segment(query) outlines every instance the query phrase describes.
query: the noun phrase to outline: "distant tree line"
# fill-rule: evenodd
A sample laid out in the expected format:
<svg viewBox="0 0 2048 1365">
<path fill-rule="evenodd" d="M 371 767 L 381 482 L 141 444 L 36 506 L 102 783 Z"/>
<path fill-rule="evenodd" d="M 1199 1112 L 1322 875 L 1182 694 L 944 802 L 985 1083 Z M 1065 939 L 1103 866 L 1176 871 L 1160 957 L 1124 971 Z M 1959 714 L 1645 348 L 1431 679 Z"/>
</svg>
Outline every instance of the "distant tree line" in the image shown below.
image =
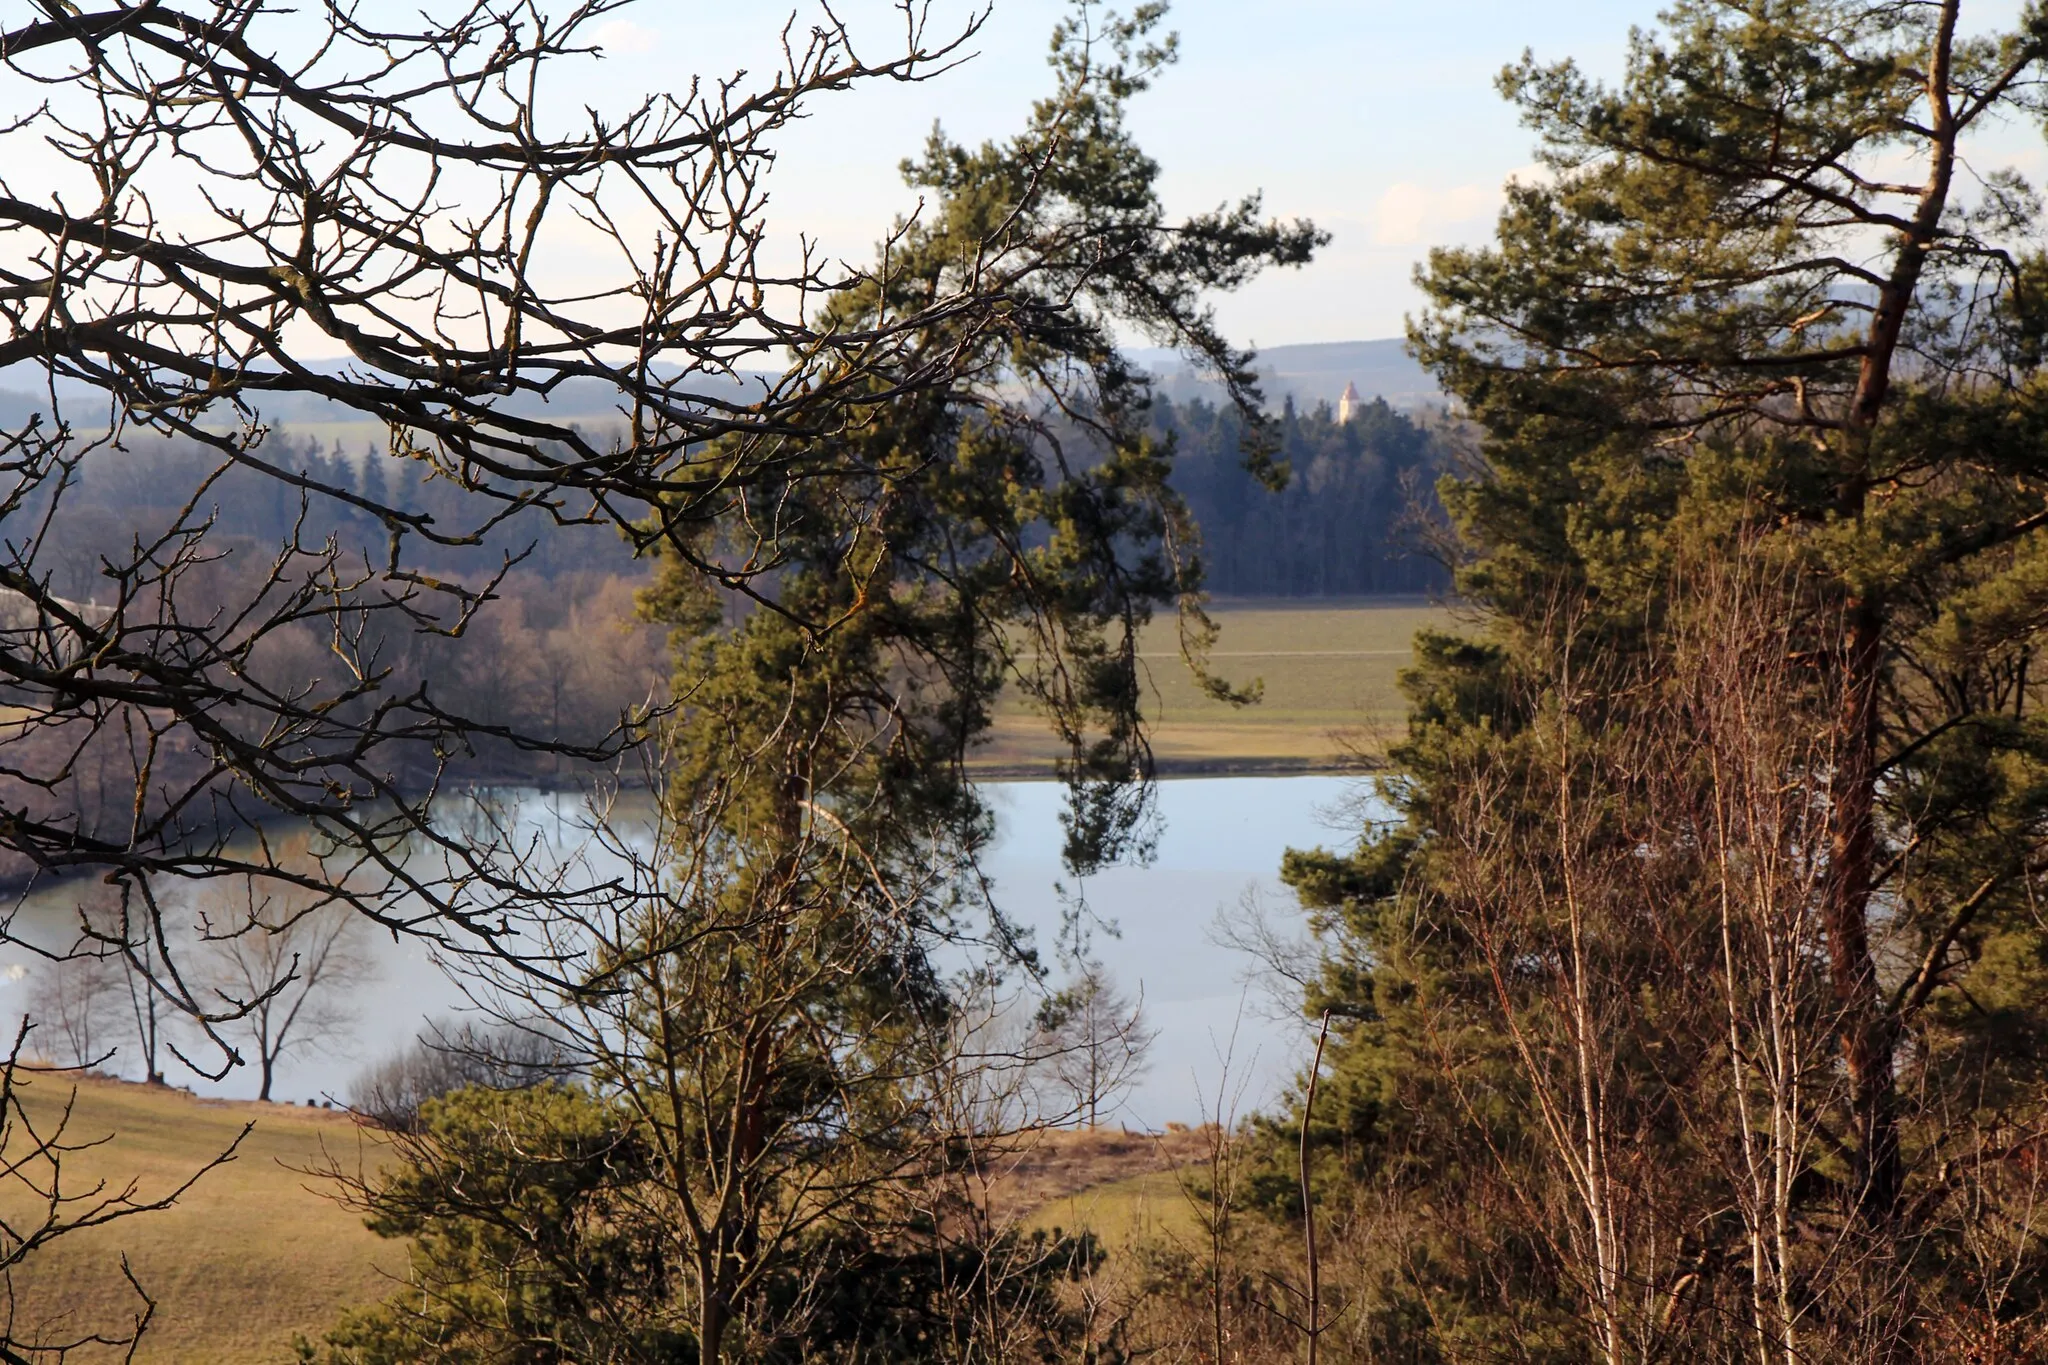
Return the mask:
<svg viewBox="0 0 2048 1365">
<path fill-rule="evenodd" d="M 371 509 L 400 501 L 429 525 L 460 526 L 470 494 L 428 465 L 395 458 L 364 441 L 358 450 L 278 428 L 265 442 L 270 463 L 300 483 L 220 458 L 197 442 L 146 437 L 87 452 L 61 486 L 53 482 L 26 499 L 19 521 L 39 525 L 61 498 L 64 534 L 46 537 L 36 554 L 47 592 L 93 612 L 120 598 L 135 566 L 172 553 L 158 542 L 167 524 L 204 524 L 207 554 L 177 589 L 185 609 L 201 619 L 229 603 L 276 594 L 263 586 L 283 547 L 334 555 L 338 573 L 371 579 L 401 561 L 406 573 L 453 581 L 494 565 L 478 611 L 458 628 L 418 629 L 410 617 L 365 615 L 346 662 L 331 639 L 333 622 L 306 617 L 266 630 L 245 668 L 283 691 L 313 678 L 338 687 L 351 667 L 388 668 L 384 692 L 422 689 L 434 704 L 460 704 L 474 723 L 459 751 L 391 748 L 394 780 L 418 790 L 448 761 L 466 782 L 560 782 L 590 768 L 554 747 L 516 744 L 507 735 L 543 735 L 562 745 L 597 747 L 626 713 L 655 699 L 667 685 L 661 629 L 640 619 L 636 599 L 651 570 L 616 528 L 530 506 L 481 530 L 472 544 L 441 545 L 404 531 L 394 562 L 393 529 Z M 1353 596 L 1431 592 L 1445 583 L 1440 565 L 1421 552 L 1419 530 L 1433 515 L 1443 447 L 1430 429 L 1377 401 L 1339 422 L 1326 404 L 1302 414 L 1289 403 L 1263 435 L 1287 473 L 1277 493 L 1246 463 L 1246 421 L 1237 407 L 1159 400 L 1150 415 L 1155 434 L 1174 440 L 1173 485 L 1198 523 L 1209 588 L 1224 596 Z M 132 802 L 134 754 L 112 729 L 81 741 L 72 726 L 14 736 L 17 754 L 78 749 L 54 785 L 0 780 L 36 809 L 78 813 L 88 828 L 119 826 Z M 206 766 L 200 750 L 171 734 L 156 741 L 156 769 L 196 781 Z M 0 880 L 19 881 L 32 871 L 33 859 L 0 849 Z M 193 834 L 222 824 L 194 807 Z M 744 612 L 743 598 L 727 592 L 726 610 Z"/>
<path fill-rule="evenodd" d="M 560 524 L 533 508 L 491 527 L 474 547 L 417 546 L 406 536 L 400 571 L 428 583 L 463 578 L 482 557 L 494 566 L 472 589 L 467 619 L 426 629 L 400 614 L 286 614 L 251 641 L 235 665 L 252 684 L 281 696 L 309 686 L 361 692 L 338 706 L 341 713 L 367 713 L 378 704 L 359 678 L 381 675 L 380 693 L 424 698 L 426 706 L 460 706 L 477 722 L 458 745 L 388 747 L 382 756 L 391 781 L 415 791 L 432 785 L 444 763 L 462 784 L 562 783 L 600 770 L 563 747 L 591 751 L 628 715 L 658 702 L 667 685 L 663 632 L 638 616 L 636 594 L 648 576 L 614 528 Z M 18 519 L 40 527 L 60 498 L 62 534 L 43 536 L 36 556 L 45 591 L 93 621 L 135 590 L 137 568 L 184 553 L 162 529 L 177 522 L 204 526 L 205 553 L 175 588 L 176 609 L 195 620 L 231 619 L 237 603 L 275 601 L 282 592 L 272 575 L 287 546 L 331 556 L 337 583 L 374 581 L 393 565 L 390 529 L 373 515 L 329 493 L 307 493 L 271 475 L 222 462 L 197 444 L 143 439 L 87 455 L 62 486 L 48 485 Z M 0 791 L 32 812 L 73 823 L 81 833 L 120 830 L 132 816 L 139 755 L 161 781 L 226 789 L 201 746 L 179 731 L 152 734 L 75 719 L 8 730 Z M 369 449 L 358 455 L 281 431 L 272 436 L 274 464 L 314 485 L 377 504 L 397 498 L 455 525 L 465 494 L 447 480 L 410 474 L 412 466 Z M 204 838 L 247 822 L 212 799 L 188 803 L 179 821 L 186 838 Z M 0 849 L 0 884 L 19 884 L 36 870 L 32 856 Z M 24 596 L 0 593 L 0 617 L 36 629 Z M 0 705 L 29 691 L 0 687 Z M 550 743 L 520 744 L 514 735 L 544 736 Z"/>
<path fill-rule="evenodd" d="M 1416 532 L 1436 507 L 1434 485 L 1443 462 L 1441 443 L 1429 429 L 1381 401 L 1371 402 L 1341 423 L 1326 403 L 1302 414 L 1289 400 L 1273 429 L 1288 476 L 1285 488 L 1273 493 L 1244 465 L 1244 424 L 1237 411 L 1196 400 L 1179 406 L 1161 399 L 1154 414 L 1157 428 L 1175 439 L 1174 485 L 1200 525 L 1207 587 L 1216 595 L 1298 597 L 1412 594 L 1433 591 L 1447 582 L 1442 567 L 1423 553 Z"/>
<path fill-rule="evenodd" d="M 546 523 L 536 508 L 498 523 L 473 547 L 406 547 L 410 569 L 459 573 L 487 556 L 501 572 L 488 591 L 493 609 L 478 612 L 458 634 L 415 631 L 393 621 L 377 627 L 373 657 L 392 668 L 395 680 L 458 696 L 486 727 L 592 742 L 616 725 L 621 711 L 646 702 L 667 671 L 658 630 L 637 620 L 634 595 L 647 572 L 614 528 Z M 105 601 L 115 588 L 108 566 L 123 564 L 200 488 L 198 513 L 212 522 L 207 539 L 217 556 L 194 593 L 228 602 L 251 590 L 282 546 L 332 543 L 357 571 L 381 571 L 390 559 L 390 532 L 376 516 L 332 496 L 305 494 L 278 479 L 238 466 L 220 472 L 213 454 L 195 446 L 159 442 L 88 456 L 66 498 L 67 533 L 45 553 L 53 592 L 84 605 Z M 356 494 L 374 505 L 395 497 L 453 524 L 467 494 L 445 479 L 409 476 L 409 466 L 367 446 L 360 454 L 280 431 L 273 459 L 312 484 Z M 322 628 L 310 623 L 276 632 L 257 657 L 281 678 L 319 676 L 342 666 Z M 532 779 L 558 771 L 562 756 L 507 750 L 478 735 L 473 746 L 483 766 L 471 776 Z"/>
<path fill-rule="evenodd" d="M 262 586 L 283 547 L 334 555 L 338 573 L 371 579 L 401 561 L 406 573 L 453 581 L 495 565 L 480 611 L 458 628 L 418 629 L 410 617 L 365 615 L 347 661 L 336 651 L 330 622 L 307 617 L 266 630 L 245 668 L 283 691 L 313 678 L 336 687 L 351 667 L 388 668 L 384 693 L 422 689 L 433 704 L 460 704 L 474 722 L 460 750 L 392 747 L 393 779 L 419 790 L 449 761 L 465 782 L 562 782 L 589 767 L 554 747 L 515 744 L 506 735 L 543 735 L 563 745 L 597 746 L 626 713 L 653 700 L 667 685 L 661 629 L 639 619 L 635 595 L 649 582 L 649 565 L 611 525 L 580 524 L 576 509 L 525 508 L 487 527 L 469 544 L 441 545 L 404 529 L 394 562 L 393 529 L 373 509 L 400 501 L 429 526 L 461 526 L 469 493 L 425 463 L 395 458 L 364 440 L 359 449 L 277 428 L 265 442 L 270 464 L 300 482 L 220 459 L 217 452 L 188 440 L 143 437 L 87 452 L 61 486 L 53 482 L 26 499 L 19 522 L 39 525 L 61 498 L 64 534 L 46 537 L 36 556 L 48 593 L 99 612 L 120 598 L 135 566 L 172 553 L 156 542 L 171 523 L 204 524 L 207 554 L 177 588 L 185 610 L 200 619 L 231 603 L 276 594 Z M 1264 435 L 1288 474 L 1277 493 L 1246 463 L 1246 421 L 1237 407 L 1158 401 L 1151 416 L 1155 434 L 1174 440 L 1173 485 L 1197 521 L 1211 590 L 1226 596 L 1356 596 L 1434 591 L 1443 581 L 1440 567 L 1417 550 L 1416 526 L 1431 514 L 1442 446 L 1431 430 L 1377 401 L 1339 422 L 1326 404 L 1304 414 L 1287 405 Z M 119 826 L 132 802 L 134 754 L 112 729 L 81 741 L 72 726 L 15 736 L 17 754 L 78 748 L 53 786 L 13 782 L 32 809 L 78 813 L 88 828 Z M 156 769 L 196 781 L 206 766 L 199 749 L 170 734 L 156 741 Z M 25 879 L 34 860 L 0 850 L 0 880 Z M 194 806 L 192 833 L 202 835 L 222 823 Z"/>
<path fill-rule="evenodd" d="M 305 488 L 245 465 L 226 465 L 217 451 L 189 441 L 143 438 L 87 452 L 63 488 L 48 483 L 15 514 L 22 524 L 35 524 L 61 497 L 64 533 L 42 549 L 37 561 L 53 592 L 77 602 L 103 600 L 110 594 L 109 566 L 126 565 L 138 536 L 146 546 L 190 500 L 198 517 L 211 520 L 206 539 L 218 565 L 238 560 L 267 560 L 284 544 L 316 545 L 331 537 L 348 558 L 381 570 L 391 558 L 391 529 L 371 509 L 397 499 L 430 522 L 454 530 L 469 518 L 469 493 L 425 464 L 395 459 L 366 440 L 355 450 L 280 428 L 266 438 L 265 455 L 277 468 L 304 481 Z M 552 580 L 569 573 L 632 573 L 633 552 L 612 526 L 556 525 L 535 507 L 492 525 L 474 545 L 442 546 L 407 535 L 401 553 L 407 565 L 450 571 L 472 568 L 480 558 L 512 563 L 519 572 Z M 353 494 L 359 504 L 307 488 Z"/>
<path fill-rule="evenodd" d="M 1276 494 L 1245 466 L 1245 422 L 1235 407 L 1196 400 L 1178 404 L 1161 397 L 1152 413 L 1156 432 L 1175 441 L 1172 483 L 1200 525 L 1207 587 L 1221 596 L 1318 597 L 1424 593 L 1445 585 L 1446 575 L 1417 534 L 1438 511 L 1434 485 L 1445 464 L 1442 441 L 1436 431 L 1377 399 L 1340 421 L 1327 403 L 1302 413 L 1289 400 L 1270 431 L 1288 479 Z M 159 524 L 211 473 L 218 460 L 197 446 L 158 442 L 87 458 L 68 500 L 69 534 L 45 556 L 55 592 L 86 602 L 105 590 L 101 564 L 119 562 L 136 535 Z M 336 541 L 377 566 L 388 556 L 389 531 L 371 512 L 318 494 L 303 506 L 298 488 L 246 468 L 234 468 L 207 487 L 204 504 L 217 512 L 213 541 L 260 553 L 292 539 Z M 445 478 L 406 478 L 407 466 L 366 445 L 358 452 L 286 431 L 273 435 L 276 462 L 316 485 L 352 491 L 374 506 L 396 496 L 452 524 L 461 516 L 468 494 Z M 534 509 L 503 521 L 484 537 L 481 548 L 495 559 L 513 558 L 518 574 L 540 580 L 642 573 L 629 545 L 610 527 L 546 525 Z M 474 563 L 476 546 L 457 551 L 407 543 L 408 560 Z"/>
</svg>

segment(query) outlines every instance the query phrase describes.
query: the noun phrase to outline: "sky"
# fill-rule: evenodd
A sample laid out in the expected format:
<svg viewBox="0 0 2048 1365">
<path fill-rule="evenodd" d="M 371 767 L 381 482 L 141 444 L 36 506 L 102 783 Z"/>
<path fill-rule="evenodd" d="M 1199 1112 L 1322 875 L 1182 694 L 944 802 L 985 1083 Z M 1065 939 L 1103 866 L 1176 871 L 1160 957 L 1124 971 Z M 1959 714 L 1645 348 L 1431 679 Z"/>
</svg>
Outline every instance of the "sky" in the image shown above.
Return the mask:
<svg viewBox="0 0 2048 1365">
<path fill-rule="evenodd" d="M 1134 104 L 1132 122 L 1141 144 L 1161 165 L 1168 209 L 1193 213 L 1258 190 L 1276 217 L 1309 217 L 1333 235 L 1320 259 L 1302 270 L 1271 274 L 1216 306 L 1232 339 L 1264 346 L 1396 336 L 1419 300 L 1409 277 L 1430 244 L 1486 238 L 1508 176 L 1532 163 L 1533 138 L 1493 88 L 1496 73 L 1528 48 L 1544 58 L 1572 56 L 1597 73 L 1618 72 L 1631 25 L 1652 20 L 1658 6 L 1638 0 L 1263 0 L 1177 0 L 1167 22 L 1180 36 L 1181 62 Z M 997 0 L 965 63 L 926 84 L 863 88 L 819 101 L 806 123 L 784 138 L 772 187 L 771 229 L 786 238 L 805 231 L 836 255 L 863 260 L 892 217 L 916 204 L 895 170 L 938 118 L 957 140 L 999 137 L 1021 126 L 1032 100 L 1047 91 L 1046 38 L 1066 7 L 1062 0 Z M 753 0 L 720 5 L 686 2 L 633 7 L 608 27 L 604 82 L 613 90 L 724 70 L 769 53 L 790 8 Z M 881 54 L 895 31 L 888 3 L 861 0 L 834 8 Z M 965 22 L 975 10 L 959 0 L 933 0 L 932 32 Z"/>
<path fill-rule="evenodd" d="M 1658 0 L 1178 0 L 1167 22 L 1181 37 L 1181 62 L 1134 104 L 1132 122 L 1141 144 L 1161 165 L 1168 209 L 1192 213 L 1258 189 L 1276 217 L 1310 217 L 1333 237 L 1317 261 L 1302 270 L 1272 273 L 1216 306 L 1233 340 L 1264 346 L 1396 336 L 1420 302 L 1411 274 L 1431 245 L 1485 241 L 1508 179 L 1534 163 L 1534 138 L 1494 87 L 1500 69 L 1530 50 L 1542 61 L 1571 57 L 1596 76 L 1619 76 L 1631 27 L 1655 24 Z M 1047 91 L 1046 40 L 1066 0 L 995 0 L 966 62 L 924 84 L 868 87 L 820 101 L 807 122 L 784 139 L 774 180 L 771 226 L 787 238 L 801 229 L 839 255 L 862 261 L 893 216 L 915 204 L 895 171 L 937 118 L 957 140 L 999 137 L 1020 126 L 1032 100 Z M 618 87 L 718 71 L 766 54 L 792 11 L 808 20 L 815 12 L 754 0 L 722 4 L 672 0 L 629 9 L 609 26 L 605 79 Z M 834 8 L 880 54 L 896 30 L 888 0 L 851 0 Z M 2048 165 L 2039 134 L 2028 128 L 2001 135 L 1999 156 L 2037 174 Z M 2009 20 L 2021 0 L 1980 0 L 1967 7 L 1966 27 Z M 963 0 L 932 0 L 932 32 L 964 23 L 977 11 Z"/>
<path fill-rule="evenodd" d="M 1130 117 L 1140 145 L 1162 166 L 1162 190 L 1172 213 L 1200 212 L 1258 190 L 1272 216 L 1313 220 L 1332 241 L 1308 267 L 1269 274 L 1214 304 L 1232 341 L 1259 346 L 1397 337 L 1421 301 L 1411 276 L 1432 245 L 1480 243 L 1489 237 L 1506 180 L 1533 167 L 1535 138 L 1494 88 L 1500 70 L 1529 50 L 1541 60 L 1574 59 L 1597 77 L 1619 76 L 1632 26 L 1655 24 L 1662 0 L 1174 0 L 1167 23 L 1180 37 L 1181 61 L 1135 102 Z M 875 82 L 815 98 L 807 119 L 779 134 L 769 213 L 769 260 L 791 265 L 803 240 L 834 257 L 866 265 L 891 222 L 917 204 L 896 169 L 939 120 L 957 141 L 1002 137 L 1022 127 L 1032 101 L 1050 90 L 1046 40 L 1069 0 L 907 0 L 926 15 L 932 39 L 986 16 L 955 67 L 922 83 Z M 622 6 L 595 31 L 606 55 L 553 63 L 546 101 L 573 125 L 585 106 L 622 115 L 649 92 L 686 90 L 694 76 L 711 82 L 747 67 L 749 89 L 771 80 L 785 24 L 801 34 L 825 13 L 820 0 L 643 0 Z M 562 214 L 548 260 L 578 288 L 614 288 L 623 276 L 605 244 Z M 864 56 L 877 62 L 901 50 L 904 0 L 826 0 L 850 26 Z M 2033 127 L 2001 131 L 1983 157 L 2048 183 L 2048 145 Z M 216 223 L 176 167 L 172 182 L 154 187 L 164 224 L 211 232 Z M 46 148 L 10 143 L 7 177 L 54 185 L 77 173 Z M 1968 0 L 1966 28 L 2009 24 L 2025 0 Z M 407 11 L 418 0 L 366 0 L 378 13 Z M 284 40 L 306 17 L 278 19 Z M 650 216 L 634 235 L 651 239 L 658 225 Z M 427 0 L 435 12 L 456 0 Z"/>
</svg>

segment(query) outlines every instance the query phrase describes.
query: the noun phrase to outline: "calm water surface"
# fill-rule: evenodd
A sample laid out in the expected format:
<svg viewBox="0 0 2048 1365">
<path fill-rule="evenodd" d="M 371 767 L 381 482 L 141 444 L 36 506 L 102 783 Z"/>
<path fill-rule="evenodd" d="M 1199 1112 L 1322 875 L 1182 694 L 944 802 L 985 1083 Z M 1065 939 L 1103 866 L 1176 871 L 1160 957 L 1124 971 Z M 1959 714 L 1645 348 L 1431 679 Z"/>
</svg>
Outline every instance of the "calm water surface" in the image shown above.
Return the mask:
<svg viewBox="0 0 2048 1365">
<path fill-rule="evenodd" d="M 1078 884 L 1061 870 L 1060 787 L 1050 783 L 996 783 L 985 788 L 998 815 L 1000 839 L 985 864 L 1004 912 L 1031 931 L 1050 959 L 1063 918 L 1078 897 L 1086 904 L 1090 951 L 1132 995 L 1141 992 L 1148 1023 L 1158 1031 L 1148 1072 L 1134 1088 L 1117 1118 L 1135 1128 L 1198 1120 L 1221 1104 L 1242 1114 L 1276 1096 L 1295 1075 L 1312 1040 L 1300 1019 L 1286 1018 L 1249 978 L 1249 962 L 1216 940 L 1218 913 L 1234 913 L 1246 896 L 1261 897 L 1290 928 L 1299 922 L 1274 874 L 1287 847 L 1347 846 L 1356 838 L 1359 783 L 1338 777 L 1176 779 L 1160 784 L 1163 831 L 1150 866 L 1112 868 Z M 358 1070 L 408 1044 L 426 1020 L 456 1018 L 464 1000 L 421 943 L 378 937 L 374 979 L 355 991 L 353 1024 L 280 1065 L 277 1098 L 343 1097 Z M 30 937 L 68 937 L 75 894 L 56 887 L 32 894 L 15 919 L 15 932 Z M 0 944 L 0 1013 L 10 1032 L 25 1003 L 34 956 L 16 944 Z M 172 1061 L 171 1080 L 205 1094 L 249 1098 L 256 1082 L 245 1067 L 219 1083 L 179 1073 Z M 575 818 L 576 798 L 536 796 L 528 804 L 536 824 Z"/>
</svg>

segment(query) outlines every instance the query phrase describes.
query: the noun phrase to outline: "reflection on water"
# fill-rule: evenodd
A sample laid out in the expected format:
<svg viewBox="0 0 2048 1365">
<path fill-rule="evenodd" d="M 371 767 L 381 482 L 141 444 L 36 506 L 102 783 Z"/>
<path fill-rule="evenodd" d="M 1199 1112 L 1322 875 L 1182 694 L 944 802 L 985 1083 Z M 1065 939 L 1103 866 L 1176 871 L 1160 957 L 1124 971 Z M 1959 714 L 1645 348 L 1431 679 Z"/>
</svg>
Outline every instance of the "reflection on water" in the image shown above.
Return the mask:
<svg viewBox="0 0 2048 1365">
<path fill-rule="evenodd" d="M 1119 1117 L 1132 1126 L 1158 1127 L 1168 1120 L 1194 1121 L 1214 1108 L 1220 1091 L 1243 1112 L 1277 1094 L 1303 1062 L 1307 1033 L 1299 1020 L 1279 1018 L 1257 989 L 1245 987 L 1246 961 L 1214 941 L 1213 922 L 1249 894 L 1265 894 L 1283 913 L 1289 903 L 1273 877 L 1286 847 L 1350 842 L 1358 825 L 1344 807 L 1358 793 L 1355 781 L 1332 777 L 1188 779 L 1161 784 L 1162 836 L 1152 865 L 1109 869 L 1076 886 L 1059 868 L 1061 788 L 1049 783 L 997 783 L 985 788 L 999 818 L 999 842 L 985 863 L 1004 913 L 1033 932 L 1048 958 L 1077 894 L 1094 925 L 1088 949 L 1132 995 L 1142 992 L 1149 1023 L 1158 1033 L 1149 1069 Z M 465 1000 L 422 942 L 372 931 L 373 978 L 354 992 L 351 1024 L 280 1064 L 277 1098 L 343 1097 L 358 1070 L 410 1043 L 425 1020 L 457 1018 Z M 81 885 L 40 889 L 24 899 L 12 922 L 13 942 L 0 942 L 0 1014 L 11 1034 L 24 1006 L 39 961 L 24 942 L 52 948 L 73 939 Z M 518 822 L 547 839 L 574 829 L 582 808 L 574 796 L 530 794 L 517 803 Z M 248 1067 L 216 1082 L 193 1076 L 171 1061 L 170 1079 L 203 1094 L 249 1098 L 257 1085 Z"/>
</svg>

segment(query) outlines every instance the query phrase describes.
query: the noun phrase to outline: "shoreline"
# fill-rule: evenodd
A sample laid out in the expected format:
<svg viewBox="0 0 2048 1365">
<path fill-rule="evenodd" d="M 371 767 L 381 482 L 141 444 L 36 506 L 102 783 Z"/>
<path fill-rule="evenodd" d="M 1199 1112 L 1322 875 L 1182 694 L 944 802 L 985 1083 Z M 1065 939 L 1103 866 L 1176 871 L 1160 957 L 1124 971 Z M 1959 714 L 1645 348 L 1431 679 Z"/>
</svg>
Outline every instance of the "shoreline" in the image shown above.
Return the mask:
<svg viewBox="0 0 2048 1365">
<path fill-rule="evenodd" d="M 1364 779 L 1384 770 L 1384 764 L 1370 759 L 1317 760 L 1286 756 L 1246 756 L 1223 758 L 1161 758 L 1154 761 L 1152 780 L 1173 782 L 1234 778 L 1350 777 Z M 994 760 L 968 763 L 967 776 L 972 783 L 1052 783 L 1059 780 L 1050 760 Z M 47 890 L 96 877 L 99 871 L 88 868 L 66 873 L 35 869 L 12 875 L 0 873 L 0 897 L 22 898 L 38 890 Z M 541 783 L 504 782 L 485 785 L 479 789 L 526 791 L 549 797 L 580 796 L 585 788 Z M 635 783 L 632 789 L 646 790 Z"/>
<path fill-rule="evenodd" d="M 1363 778 L 1384 770 L 1384 764 L 1374 760 L 1320 760 L 1283 756 L 1247 756 L 1224 758 L 1155 758 L 1152 780 L 1194 780 L 1214 778 L 1326 776 Z M 976 782 L 1052 782 L 1058 780 L 1050 761 L 994 760 L 968 763 L 969 779 Z"/>
</svg>

